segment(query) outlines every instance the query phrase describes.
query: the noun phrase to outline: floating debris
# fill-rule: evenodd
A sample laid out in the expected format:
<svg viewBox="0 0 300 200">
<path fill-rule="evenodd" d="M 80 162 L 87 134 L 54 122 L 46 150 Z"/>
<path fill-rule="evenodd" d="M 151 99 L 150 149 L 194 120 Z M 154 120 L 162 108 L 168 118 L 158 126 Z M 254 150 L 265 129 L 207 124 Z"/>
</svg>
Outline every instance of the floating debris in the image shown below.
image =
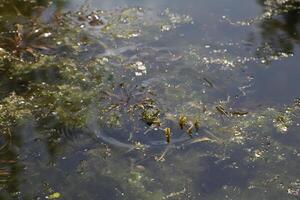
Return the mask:
<svg viewBox="0 0 300 200">
<path fill-rule="evenodd" d="M 190 144 L 205 142 L 216 142 L 216 141 L 207 137 L 200 137 L 198 138 L 193 139 L 190 143 L 192 143 Z"/>
<path fill-rule="evenodd" d="M 288 116 L 284 115 L 279 115 L 281 116 L 277 116 L 275 120 L 273 120 L 274 125 L 279 132 L 282 133 L 286 133 L 288 130 L 288 126 L 291 125 L 292 121 L 291 120 Z"/>
<path fill-rule="evenodd" d="M 147 69 L 144 63 L 140 61 L 138 61 L 134 63 L 129 65 L 129 68 L 137 70 L 136 72 L 135 70 L 135 75 L 137 76 L 141 76 L 146 74 L 147 73 Z"/>
<path fill-rule="evenodd" d="M 48 196 L 46 196 L 46 199 L 51 199 L 49 200 L 54 199 L 59 199 L 61 196 L 62 195 L 58 192 L 54 192 L 54 193 Z"/>
<path fill-rule="evenodd" d="M 163 198 L 166 199 L 167 199 L 176 197 L 181 195 L 185 193 L 186 193 L 186 188 L 183 188 L 183 189 L 177 192 L 173 192 L 167 195 L 165 195 L 167 196 Z"/>
<path fill-rule="evenodd" d="M 216 105 L 216 110 L 222 115 L 226 115 L 224 116 L 229 117 L 229 113 L 227 112 L 223 106 L 219 105 L 217 107 Z"/>
</svg>

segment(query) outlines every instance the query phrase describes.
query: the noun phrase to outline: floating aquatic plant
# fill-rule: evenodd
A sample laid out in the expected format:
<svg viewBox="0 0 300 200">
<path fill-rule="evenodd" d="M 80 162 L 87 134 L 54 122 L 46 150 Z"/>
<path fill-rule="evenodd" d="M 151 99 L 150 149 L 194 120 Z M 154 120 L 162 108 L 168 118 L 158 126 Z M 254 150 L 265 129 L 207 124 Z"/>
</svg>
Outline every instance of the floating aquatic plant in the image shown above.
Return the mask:
<svg viewBox="0 0 300 200">
<path fill-rule="evenodd" d="M 263 168 L 264 162 L 283 165 L 287 156 L 297 156 L 299 149 L 285 145 L 283 138 L 295 127 L 299 110 L 298 102 L 282 108 L 268 106 L 257 109 L 245 108 L 238 108 L 232 103 L 232 99 L 222 100 L 228 96 L 228 85 L 236 89 L 231 93 L 245 96 L 253 78 L 244 73 L 246 63 L 257 59 L 249 56 L 239 55 L 239 45 L 213 43 L 197 47 L 184 47 L 175 53 L 173 49 L 154 47 L 147 41 L 159 40 L 160 35 L 177 27 L 181 24 L 192 23 L 191 17 L 172 13 L 167 9 L 160 15 L 154 15 L 150 10 L 139 8 L 127 8 L 110 11 L 92 11 L 83 9 L 78 12 L 63 13 L 56 22 L 50 22 L 50 26 L 57 28 L 54 32 L 40 31 L 24 30 L 20 23 L 14 27 L 13 32 L 2 37 L 0 65 L 1 76 L 6 78 L 1 81 L 0 87 L 5 89 L 5 84 L 20 83 L 1 96 L 0 104 L 1 150 L 14 149 L 11 144 L 15 128 L 26 129 L 21 122 L 25 120 L 31 121 L 30 136 L 27 141 L 32 146 L 27 149 L 20 146 L 20 157 L 26 168 L 20 191 L 33 187 L 32 197 L 38 194 L 53 199 L 61 197 L 88 199 L 99 198 L 99 188 L 90 187 L 83 191 L 74 182 L 101 187 L 101 191 L 109 192 L 114 198 L 135 199 L 180 199 L 189 198 L 201 191 L 208 195 L 223 189 L 227 192 L 239 188 L 237 179 L 241 177 L 248 183 L 249 177 L 257 166 Z M 76 138 L 69 134 L 73 129 L 80 135 L 91 135 L 98 145 L 84 147 L 82 137 L 78 137 L 81 143 L 80 147 L 76 146 Z M 297 180 L 287 180 L 289 188 L 288 192 L 294 196 L 298 190 Z M 48 55 L 48 38 L 57 45 L 57 55 Z M 218 180 L 220 173 L 226 178 L 212 187 L 212 191 L 206 191 L 213 178 Z M 249 183 L 251 187 L 259 187 L 261 182 L 258 178 Z M 36 57 L 29 63 L 24 63 L 19 58 Z M 41 158 L 39 154 L 49 151 L 49 157 Z M 0 175 L 7 175 L 9 171 L 0 169 Z M 54 175 L 50 178 L 42 176 L 45 172 Z M 64 143 L 64 137 L 74 138 L 69 142 Z M 40 177 L 47 179 L 41 187 Z M 72 166 L 66 166 L 65 161 L 70 161 Z M 291 135 L 298 141 L 299 135 Z M 230 51 L 229 46 L 238 50 Z M 273 177 L 267 174 L 264 179 Z M 213 93 L 221 96 L 209 96 Z M 257 172 L 262 174 L 266 169 Z M 70 171 L 62 173 L 65 169 Z M 196 184 L 192 184 L 197 179 Z"/>
<path fill-rule="evenodd" d="M 50 40 L 52 33 L 46 31 L 31 23 L 25 24 L 15 24 L 15 27 L 11 30 L 7 30 L 6 32 L 2 32 L 0 36 L 0 47 L 23 60 L 32 60 L 37 56 L 36 51 L 43 52 L 49 52 L 53 46 L 50 46 Z"/>
</svg>

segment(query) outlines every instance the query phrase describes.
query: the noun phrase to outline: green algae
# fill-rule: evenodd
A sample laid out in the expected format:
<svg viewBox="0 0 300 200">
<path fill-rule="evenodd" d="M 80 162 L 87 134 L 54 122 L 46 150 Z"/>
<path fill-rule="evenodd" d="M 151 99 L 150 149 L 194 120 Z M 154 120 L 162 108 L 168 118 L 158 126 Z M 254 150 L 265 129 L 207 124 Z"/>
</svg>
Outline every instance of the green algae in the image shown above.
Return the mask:
<svg viewBox="0 0 300 200">
<path fill-rule="evenodd" d="M 248 178 L 252 172 L 245 172 L 243 167 L 258 167 L 257 177 L 246 183 L 247 187 L 275 190 L 280 181 L 270 185 L 262 182 L 280 174 L 285 185 L 289 185 L 290 193 L 297 190 L 297 182 L 292 176 L 280 171 L 280 167 L 285 167 L 284 161 L 290 156 L 298 157 L 298 147 L 286 145 L 282 138 L 297 126 L 298 105 L 272 107 L 268 106 L 257 109 L 242 107 L 242 112 L 231 104 L 231 99 L 220 101 L 220 97 L 213 95 L 222 93 L 226 85 L 238 89 L 241 96 L 248 94 L 243 89 L 250 84 L 252 79 L 243 73 L 247 59 L 226 51 L 223 45 L 216 44 L 216 47 L 189 47 L 181 49 L 180 59 L 170 63 L 170 56 L 159 59 L 162 68 L 151 68 L 154 58 L 163 52 L 153 48 L 154 54 L 141 50 L 146 55 L 150 55 L 150 62 L 141 57 L 126 58 L 129 48 L 122 48 L 129 44 L 142 49 L 155 35 L 170 31 L 183 24 L 193 22 L 189 16 L 174 14 L 167 10 L 159 17 L 145 9 L 139 8 L 127 8 L 113 11 L 92 11 L 82 10 L 63 14 L 51 25 L 58 29 L 52 31 L 52 38 L 55 42 L 54 55 L 35 49 L 34 60 L 27 60 L 5 48 L 1 48 L 0 71 L 7 77 L 1 81 L 1 86 L 15 83 L 16 87 L 1 95 L 0 108 L 0 126 L 3 131 L 2 135 L 9 141 L 15 132 L 14 127 L 22 125 L 21 121 L 32 120 L 34 132 L 47 135 L 45 143 L 38 144 L 36 148 L 46 154 L 42 146 L 47 144 L 48 151 L 54 155 L 52 159 L 41 158 L 36 166 L 32 160 L 21 162 L 29 168 L 26 181 L 33 189 L 32 195 L 48 196 L 58 191 L 62 197 L 85 199 L 94 199 L 105 196 L 106 191 L 111 195 L 111 199 L 180 199 L 189 197 L 208 190 L 208 186 L 197 184 L 203 182 L 208 184 L 218 179 L 217 175 L 212 177 L 205 176 L 208 173 L 221 171 L 227 168 L 233 169 L 242 168 L 236 172 L 230 171 L 228 180 L 234 176 Z M 146 148 L 130 149 L 128 153 L 132 153 L 133 161 L 124 159 L 124 152 L 119 149 L 118 143 L 110 144 L 102 141 L 103 145 L 84 150 L 81 159 L 65 171 L 63 160 L 76 151 L 76 147 L 68 147 L 60 151 L 58 146 L 63 146 L 64 133 L 56 125 L 82 130 L 89 127 L 91 123 L 101 130 L 127 144 L 149 145 L 140 135 L 146 132 L 153 124 L 158 125 L 151 134 L 160 135 L 160 148 L 153 152 Z M 187 134 L 191 124 L 197 121 L 199 125 L 191 130 L 192 139 L 167 147 L 162 129 L 172 127 L 170 142 Z M 233 181 L 228 185 L 222 182 L 213 187 L 211 193 L 220 188 L 226 192 L 217 194 L 222 196 L 235 192 L 237 183 Z M 57 176 L 50 178 L 44 175 L 43 180 L 54 189 L 49 190 L 36 187 L 40 182 L 39 175 L 53 172 Z M 203 136 L 218 142 L 210 143 L 195 142 Z M 181 128 L 178 122 L 181 116 L 186 116 L 186 122 Z M 148 80 L 147 74 L 158 74 L 158 78 Z M 79 184 L 98 187 L 90 187 L 83 191 Z M 142 71 L 141 79 L 137 78 L 137 70 Z M 294 139 L 299 142 L 299 135 L 293 134 Z M 283 187 L 278 193 L 287 195 Z M 161 157 L 162 162 L 155 162 L 156 157 Z M 266 168 L 265 162 L 275 167 Z M 132 133 L 138 136 L 130 141 Z M 239 196 L 250 195 L 241 191 Z M 63 155 L 63 159 L 58 161 L 56 157 Z M 99 16 L 100 20 L 95 22 L 95 15 Z M 244 155 L 235 156 L 240 151 Z M 23 183 L 23 191 L 28 190 Z M 271 174 L 264 175 L 265 170 Z M 221 105 L 223 112 L 218 111 Z M 94 43 L 97 51 L 93 51 Z M 179 68 L 178 64 L 186 67 Z"/>
</svg>

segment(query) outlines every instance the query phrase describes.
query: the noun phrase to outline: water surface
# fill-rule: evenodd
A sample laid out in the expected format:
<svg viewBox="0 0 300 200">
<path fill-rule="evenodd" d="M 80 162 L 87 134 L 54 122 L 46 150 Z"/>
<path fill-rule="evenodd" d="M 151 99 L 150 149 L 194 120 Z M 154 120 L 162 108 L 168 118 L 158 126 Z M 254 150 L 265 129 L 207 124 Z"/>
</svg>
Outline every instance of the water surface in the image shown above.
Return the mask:
<svg viewBox="0 0 300 200">
<path fill-rule="evenodd" d="M 299 68 L 299 38 L 300 2 L 296 0 L 280 1 L 263 0 L 251 1 L 202 1 L 197 0 L 177 1 L 164 0 L 159 1 L 111 0 L 95 1 L 4 1 L 0 3 L 0 129 L 0 199 L 192 199 L 300 199 L 299 148 Z"/>
</svg>

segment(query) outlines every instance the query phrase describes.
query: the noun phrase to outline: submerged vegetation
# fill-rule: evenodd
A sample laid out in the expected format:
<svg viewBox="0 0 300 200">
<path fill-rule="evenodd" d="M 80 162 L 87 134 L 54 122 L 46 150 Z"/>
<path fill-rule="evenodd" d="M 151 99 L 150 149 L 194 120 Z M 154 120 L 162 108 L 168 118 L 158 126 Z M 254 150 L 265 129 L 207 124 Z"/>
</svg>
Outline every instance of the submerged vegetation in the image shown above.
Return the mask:
<svg viewBox="0 0 300 200">
<path fill-rule="evenodd" d="M 169 8 L 158 14 L 149 9 L 138 7 L 109 10 L 93 10 L 86 4 L 77 11 L 62 11 L 59 6 L 63 2 L 25 1 L 5 1 L 0 3 L 0 153 L 0 199 L 41 199 L 108 199 L 159 199 L 222 199 L 226 196 L 245 199 L 270 198 L 275 194 L 284 199 L 300 197 L 299 171 L 291 169 L 299 167 L 300 150 L 297 144 L 300 140 L 298 132 L 300 108 L 299 98 L 286 105 L 252 105 L 251 99 L 246 99 L 253 88 L 254 78 L 249 70 L 249 65 L 266 64 L 292 56 L 294 50 L 279 51 L 271 46 L 267 46 L 278 53 L 276 58 L 266 48 L 244 53 L 242 45 L 229 42 L 209 42 L 178 47 L 167 44 L 166 38 L 173 34 L 172 30 L 192 27 L 194 22 L 191 16 L 173 13 Z M 247 22 L 230 23 L 234 25 L 251 25 L 255 22 L 268 23 L 263 20 L 272 20 L 300 9 L 290 1 L 279 2 L 276 8 L 265 0 L 266 11 L 273 14 Z M 269 35 L 263 34 L 265 41 Z"/>
</svg>

